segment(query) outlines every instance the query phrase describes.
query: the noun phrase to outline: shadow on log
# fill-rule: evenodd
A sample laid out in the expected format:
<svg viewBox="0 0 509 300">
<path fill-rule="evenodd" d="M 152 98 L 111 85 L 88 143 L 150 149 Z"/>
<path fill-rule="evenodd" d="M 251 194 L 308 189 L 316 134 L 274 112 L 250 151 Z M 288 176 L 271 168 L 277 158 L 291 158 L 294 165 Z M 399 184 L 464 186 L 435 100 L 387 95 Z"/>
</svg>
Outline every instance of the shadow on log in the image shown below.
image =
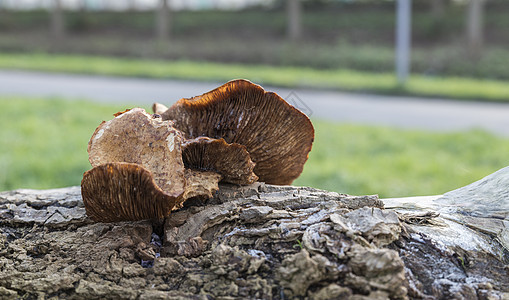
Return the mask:
<svg viewBox="0 0 509 300">
<path fill-rule="evenodd" d="M 473 205 L 494 199 L 483 200 L 469 188 L 452 192 L 444 197 L 388 199 L 385 204 L 375 196 L 352 196 L 303 187 L 275 186 L 256 183 L 249 186 L 222 185 L 214 198 L 202 203 L 188 201 L 184 208 L 171 214 L 166 220 L 111 223 L 93 223 L 86 216 L 78 187 L 50 190 L 19 190 L 0 193 L 0 299 L 30 298 L 103 299 L 190 299 L 231 298 L 283 299 L 296 298 L 323 299 L 435 299 L 507 299 L 509 295 L 509 276 L 507 244 L 507 196 L 488 206 L 481 213 L 473 206 L 463 209 L 461 203 L 471 194 Z M 484 186 L 507 176 L 508 170 L 503 169 L 472 190 L 478 191 Z"/>
</svg>

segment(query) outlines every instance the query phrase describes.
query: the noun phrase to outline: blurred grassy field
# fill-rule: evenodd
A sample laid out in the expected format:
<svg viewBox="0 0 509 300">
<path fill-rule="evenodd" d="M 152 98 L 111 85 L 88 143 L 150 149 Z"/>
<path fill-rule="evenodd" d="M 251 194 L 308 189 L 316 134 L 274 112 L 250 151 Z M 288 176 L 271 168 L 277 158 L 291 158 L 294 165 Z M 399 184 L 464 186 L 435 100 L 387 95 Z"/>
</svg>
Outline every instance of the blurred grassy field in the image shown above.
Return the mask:
<svg viewBox="0 0 509 300">
<path fill-rule="evenodd" d="M 344 69 L 336 70 L 315 69 L 303 67 L 231 64 L 208 62 L 178 61 L 150 60 L 144 59 L 70 55 L 0 53 L 0 68 L 93 74 L 158 78 L 167 78 L 197 80 L 226 81 L 236 78 L 249 78 L 254 81 L 263 84 L 290 87 L 302 87 L 335 89 L 351 91 L 373 92 L 387 94 L 401 94 L 434 97 L 498 101 L 509 102 L 509 86 L 508 81 L 486 80 L 452 77 L 441 77 L 437 78 L 425 76 L 413 75 L 405 86 L 398 85 L 395 76 L 390 73 L 374 73 Z"/>
<path fill-rule="evenodd" d="M 314 120 L 316 135 L 314 146 L 303 173 L 293 184 L 311 186 L 351 194 L 379 194 L 384 197 L 437 194 L 465 185 L 508 165 L 509 140 L 497 137 L 481 131 L 441 134 L 342 124 L 336 124 Z M 90 136 L 101 121 L 111 119 L 113 114 L 130 106 L 108 105 L 82 101 L 67 101 L 59 99 L 4 98 L 0 98 L 0 174 L 0 191 L 21 188 L 54 188 L 80 184 L 83 172 L 90 169 L 86 148 Z"/>
<path fill-rule="evenodd" d="M 74 102 L 52 99 L 43 99 L 0 98 L 0 190 L 8 190 L 18 188 L 44 188 L 61 187 L 80 184 L 83 172 L 89 168 L 87 150 L 86 152 L 88 140 L 96 126 L 103 120 L 112 119 L 112 113 L 123 109 L 123 105 L 118 107 L 85 102 Z"/>
</svg>

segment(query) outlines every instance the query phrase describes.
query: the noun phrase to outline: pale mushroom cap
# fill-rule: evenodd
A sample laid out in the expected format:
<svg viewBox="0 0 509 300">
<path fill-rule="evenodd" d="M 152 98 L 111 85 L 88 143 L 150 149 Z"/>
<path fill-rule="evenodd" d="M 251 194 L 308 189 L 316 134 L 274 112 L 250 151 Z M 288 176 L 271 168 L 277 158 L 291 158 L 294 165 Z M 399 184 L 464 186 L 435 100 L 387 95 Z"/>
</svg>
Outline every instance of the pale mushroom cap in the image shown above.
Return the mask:
<svg viewBox="0 0 509 300">
<path fill-rule="evenodd" d="M 139 164 L 151 172 L 157 185 L 166 193 L 176 197 L 182 194 L 185 189 L 184 167 L 181 149 L 182 135 L 179 131 L 172 127 L 173 123 L 150 115 L 140 108 L 135 108 L 120 114 L 113 119 L 99 125 L 90 140 L 88 146 L 89 160 L 93 167 L 112 162 L 126 162 Z"/>
</svg>

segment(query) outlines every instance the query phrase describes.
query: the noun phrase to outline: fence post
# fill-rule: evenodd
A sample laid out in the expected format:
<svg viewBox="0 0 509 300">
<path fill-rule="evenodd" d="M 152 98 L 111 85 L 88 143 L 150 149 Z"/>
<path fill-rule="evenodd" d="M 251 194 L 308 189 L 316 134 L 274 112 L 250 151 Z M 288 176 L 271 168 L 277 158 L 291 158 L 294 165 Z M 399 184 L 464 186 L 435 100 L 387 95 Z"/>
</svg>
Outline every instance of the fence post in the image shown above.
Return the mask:
<svg viewBox="0 0 509 300">
<path fill-rule="evenodd" d="M 300 0 L 287 0 L 287 35 L 289 39 L 294 41 L 300 39 L 302 34 L 302 29 L 301 18 L 302 10 Z"/>
<path fill-rule="evenodd" d="M 410 72 L 410 55 L 411 33 L 411 14 L 412 0 L 397 0 L 396 32 L 396 53 L 395 57 L 397 78 L 399 85 L 404 85 Z"/>
<path fill-rule="evenodd" d="M 54 40 L 59 41 L 60 41 L 64 38 L 65 32 L 65 28 L 63 12 L 62 4 L 61 0 L 54 0 L 52 1 L 51 12 L 51 34 Z"/>
</svg>

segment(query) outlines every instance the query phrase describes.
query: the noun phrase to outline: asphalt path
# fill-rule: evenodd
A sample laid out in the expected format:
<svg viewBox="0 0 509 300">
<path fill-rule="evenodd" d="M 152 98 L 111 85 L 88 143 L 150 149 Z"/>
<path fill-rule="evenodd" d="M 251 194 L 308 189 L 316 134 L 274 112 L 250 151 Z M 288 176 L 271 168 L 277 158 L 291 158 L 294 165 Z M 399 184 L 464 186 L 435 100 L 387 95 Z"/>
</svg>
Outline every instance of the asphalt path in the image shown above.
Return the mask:
<svg viewBox="0 0 509 300">
<path fill-rule="evenodd" d="M 509 137 L 509 104 L 410 97 L 385 96 L 305 89 L 292 89 L 264 86 L 266 90 L 274 91 L 314 119 L 324 119 L 344 123 L 388 126 L 407 129 L 418 129 L 447 132 L 462 131 L 478 128 L 483 129 L 504 137 Z M 186 98 L 202 94 L 222 84 L 218 82 L 199 82 L 172 80 L 149 79 L 48 73 L 21 71 L 0 70 L 0 96 L 57 97 L 73 100 L 84 99 L 101 102 L 122 103 L 133 105 L 143 105 L 159 102 L 169 105 L 181 98 Z"/>
</svg>

